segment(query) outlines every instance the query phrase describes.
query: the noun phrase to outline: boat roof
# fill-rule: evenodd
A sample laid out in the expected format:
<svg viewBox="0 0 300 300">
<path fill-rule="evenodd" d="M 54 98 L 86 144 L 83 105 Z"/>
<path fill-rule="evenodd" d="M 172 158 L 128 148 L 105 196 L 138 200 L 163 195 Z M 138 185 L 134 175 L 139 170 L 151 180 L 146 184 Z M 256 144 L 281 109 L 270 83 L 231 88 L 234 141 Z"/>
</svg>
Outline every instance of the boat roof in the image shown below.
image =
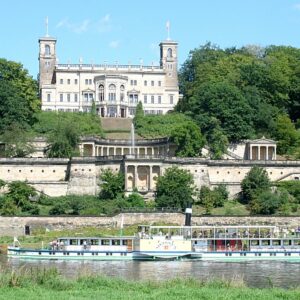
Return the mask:
<svg viewBox="0 0 300 300">
<path fill-rule="evenodd" d="M 153 229 L 169 229 L 167 228 L 174 229 L 203 229 L 226 228 L 233 228 L 252 229 L 260 229 L 258 228 L 273 229 L 278 228 L 277 226 L 271 225 L 211 225 L 191 226 L 161 226 L 143 225 L 139 225 L 139 227 L 145 227 Z"/>
<path fill-rule="evenodd" d="M 72 236 L 70 237 L 59 237 L 56 239 L 81 239 L 85 240 L 86 238 L 86 240 L 93 239 L 132 239 L 135 237 L 133 236 L 112 236 L 106 237 L 108 236 L 99 237 L 95 237 L 79 236 L 81 237 L 77 236 L 73 237 Z"/>
</svg>

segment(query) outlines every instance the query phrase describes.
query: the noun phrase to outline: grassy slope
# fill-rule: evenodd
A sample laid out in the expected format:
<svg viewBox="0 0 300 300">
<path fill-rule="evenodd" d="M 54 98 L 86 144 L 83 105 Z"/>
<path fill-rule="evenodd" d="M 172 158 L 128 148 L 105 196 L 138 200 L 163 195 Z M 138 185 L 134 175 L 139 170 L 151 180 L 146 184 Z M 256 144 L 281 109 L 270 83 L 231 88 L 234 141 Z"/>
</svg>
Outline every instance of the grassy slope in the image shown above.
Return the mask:
<svg viewBox="0 0 300 300">
<path fill-rule="evenodd" d="M 251 289 L 244 286 L 236 286 L 232 283 L 216 281 L 206 282 L 206 283 L 194 280 L 181 280 L 177 279 L 170 281 L 158 283 L 150 282 L 130 282 L 115 278 L 91 277 L 81 278 L 72 281 L 68 281 L 57 276 L 52 278 L 39 278 L 38 282 L 34 282 L 26 280 L 19 282 L 20 287 L 11 287 L 4 283 L 0 284 L 0 299 L 56 299 L 147 299 L 157 299 L 161 300 L 168 299 L 212 299 L 226 299 L 230 300 L 237 299 L 249 300 L 264 299 L 268 300 L 285 299 L 300 299 L 300 289 L 293 290 L 271 289 Z"/>
</svg>

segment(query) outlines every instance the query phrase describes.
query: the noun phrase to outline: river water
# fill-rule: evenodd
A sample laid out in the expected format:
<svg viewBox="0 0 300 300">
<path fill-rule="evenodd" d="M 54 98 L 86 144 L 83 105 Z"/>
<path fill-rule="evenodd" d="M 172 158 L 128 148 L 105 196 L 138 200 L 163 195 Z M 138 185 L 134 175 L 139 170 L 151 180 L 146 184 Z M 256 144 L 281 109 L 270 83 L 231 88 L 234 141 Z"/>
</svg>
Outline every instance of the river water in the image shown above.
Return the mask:
<svg viewBox="0 0 300 300">
<path fill-rule="evenodd" d="M 300 286 L 300 262 L 260 261 L 230 262 L 198 261 L 99 261 L 65 261 L 59 260 L 55 261 L 39 260 L 30 260 L 8 259 L 4 256 L 0 257 L 0 265 L 11 269 L 39 267 L 44 268 L 49 268 L 53 267 L 57 268 L 62 275 L 71 278 L 77 277 L 80 275 L 85 275 L 96 274 L 123 278 L 129 280 L 153 280 L 157 281 L 175 278 L 189 278 L 206 279 L 219 278 L 224 279 L 243 280 L 249 287 L 269 287 L 273 286 L 278 287 L 288 288 Z"/>
</svg>

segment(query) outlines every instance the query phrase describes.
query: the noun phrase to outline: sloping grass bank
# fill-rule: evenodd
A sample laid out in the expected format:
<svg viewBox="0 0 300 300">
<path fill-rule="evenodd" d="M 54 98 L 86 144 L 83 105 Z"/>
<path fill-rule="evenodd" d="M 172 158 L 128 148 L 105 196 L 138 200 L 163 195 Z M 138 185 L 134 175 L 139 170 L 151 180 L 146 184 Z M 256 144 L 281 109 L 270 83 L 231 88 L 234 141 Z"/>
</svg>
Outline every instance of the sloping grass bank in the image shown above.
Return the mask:
<svg viewBox="0 0 300 300">
<path fill-rule="evenodd" d="M 139 282 L 127 281 L 120 279 L 86 275 L 72 280 L 65 279 L 59 275 L 56 269 L 45 270 L 45 269 L 20 269 L 14 272 L 1 270 L 0 279 L 0 299 L 103 299 L 158 299 L 162 300 L 173 299 L 205 299 L 209 300 L 222 299 L 241 299 L 245 300 L 264 299 L 268 300 L 285 299 L 300 299 L 300 289 L 282 290 L 284 289 L 254 289 L 246 287 L 243 282 L 237 281 L 222 281 L 218 280 L 206 281 L 200 281 L 192 279 L 177 279 L 168 281 L 156 282 Z"/>
</svg>

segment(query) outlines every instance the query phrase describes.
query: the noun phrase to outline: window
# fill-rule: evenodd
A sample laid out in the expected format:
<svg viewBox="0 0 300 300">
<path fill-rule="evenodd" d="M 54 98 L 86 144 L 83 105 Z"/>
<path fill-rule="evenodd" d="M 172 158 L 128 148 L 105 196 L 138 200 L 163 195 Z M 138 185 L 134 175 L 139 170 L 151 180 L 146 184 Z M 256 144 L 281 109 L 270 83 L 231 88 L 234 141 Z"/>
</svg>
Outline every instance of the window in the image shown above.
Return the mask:
<svg viewBox="0 0 300 300">
<path fill-rule="evenodd" d="M 89 79 L 89 85 L 93 84 L 92 83 L 92 79 Z"/>
<path fill-rule="evenodd" d="M 71 98 L 69 93 L 68 95 L 67 93 L 67 101 L 70 102 L 70 98 Z"/>
<path fill-rule="evenodd" d="M 85 84 L 88 85 L 88 79 L 85 79 Z"/>
<path fill-rule="evenodd" d="M 134 96 L 134 102 L 137 103 L 138 103 L 138 95 L 136 93 Z"/>
<path fill-rule="evenodd" d="M 161 81 L 158 81 L 158 86 L 161 86 Z"/>
<path fill-rule="evenodd" d="M 169 95 L 170 103 L 171 104 L 173 104 L 174 98 L 174 96 L 173 95 Z"/>
<path fill-rule="evenodd" d="M 147 104 L 147 95 L 144 95 L 144 104 Z"/>
<path fill-rule="evenodd" d="M 110 240 L 101 240 L 101 245 L 110 245 Z"/>
<path fill-rule="evenodd" d="M 151 99 L 151 104 L 154 104 L 154 96 L 152 94 Z"/>
<path fill-rule="evenodd" d="M 67 84 L 70 85 L 71 81 L 70 79 L 67 79 Z"/>
<path fill-rule="evenodd" d="M 120 88 L 120 101 L 123 102 L 124 102 L 125 98 L 125 89 L 124 85 L 121 85 Z"/>
<path fill-rule="evenodd" d="M 60 94 L 60 102 L 63 102 L 63 94 Z"/>
<path fill-rule="evenodd" d="M 145 79 L 144 84 L 144 86 L 147 86 L 147 81 Z"/>
<path fill-rule="evenodd" d="M 46 68 L 49 68 L 50 66 L 50 61 L 46 61 L 45 64 Z"/>
<path fill-rule="evenodd" d="M 51 100 L 51 94 L 47 94 L 47 102 L 50 102 Z"/>
<path fill-rule="evenodd" d="M 172 50 L 170 47 L 167 51 L 167 58 L 172 58 Z"/>
<path fill-rule="evenodd" d="M 130 84 L 133 85 L 134 83 L 133 79 L 132 81 L 131 79 Z"/>
<path fill-rule="evenodd" d="M 158 96 L 158 104 L 161 104 L 161 96 Z"/>
<path fill-rule="evenodd" d="M 134 116 L 135 114 L 135 108 L 130 108 L 129 111 L 129 115 L 130 115 Z"/>
<path fill-rule="evenodd" d="M 63 79 L 60 79 L 60 84 L 63 84 Z"/>
<path fill-rule="evenodd" d="M 78 102 L 78 94 L 76 92 L 74 95 L 74 102 Z"/>
<path fill-rule="evenodd" d="M 78 79 L 74 79 L 74 84 L 77 85 L 78 83 Z"/>
<path fill-rule="evenodd" d="M 51 54 L 50 50 L 50 46 L 49 45 L 45 45 L 45 55 L 50 55 Z"/>
<path fill-rule="evenodd" d="M 154 86 L 154 81 L 151 81 L 151 86 Z"/>
<path fill-rule="evenodd" d="M 99 101 L 102 102 L 104 101 L 104 87 L 105 86 L 101 85 L 99 87 L 99 94 L 98 98 L 99 96 Z"/>
<path fill-rule="evenodd" d="M 109 87 L 109 93 L 108 97 L 109 95 L 108 99 L 109 98 L 108 100 L 112 102 L 116 101 L 116 86 L 114 84 L 110 84 Z"/>
</svg>

